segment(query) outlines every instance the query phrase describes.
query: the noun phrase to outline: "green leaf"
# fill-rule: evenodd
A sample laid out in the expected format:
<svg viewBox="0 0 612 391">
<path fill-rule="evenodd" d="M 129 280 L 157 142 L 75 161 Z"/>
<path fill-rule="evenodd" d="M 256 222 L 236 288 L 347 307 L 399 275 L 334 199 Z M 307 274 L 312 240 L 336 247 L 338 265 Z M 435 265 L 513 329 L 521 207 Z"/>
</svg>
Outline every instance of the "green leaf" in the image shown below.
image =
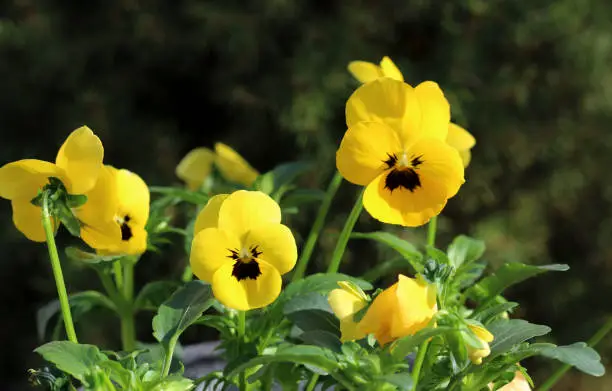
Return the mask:
<svg viewBox="0 0 612 391">
<path fill-rule="evenodd" d="M 66 199 L 66 204 L 68 208 L 77 208 L 83 205 L 87 202 L 87 196 L 85 195 L 79 195 L 67 194 Z"/>
<path fill-rule="evenodd" d="M 327 293 L 332 290 L 340 287 L 336 284 L 340 281 L 349 281 L 357 285 L 363 290 L 370 290 L 374 287 L 369 283 L 363 280 L 343 274 L 337 273 L 332 274 L 322 273 L 318 273 L 305 277 L 305 278 L 291 283 L 286 287 L 277 301 L 277 303 L 287 300 L 296 295 L 311 292 Z"/>
<path fill-rule="evenodd" d="M 317 189 L 296 189 L 288 192 L 282 197 L 280 201 L 280 205 L 282 209 L 297 208 L 303 205 L 311 203 L 320 202 L 325 198 L 325 192 L 321 190 Z"/>
<path fill-rule="evenodd" d="M 183 201 L 194 204 L 199 205 L 204 205 L 208 202 L 209 198 L 208 196 L 199 192 L 189 190 L 182 188 L 175 187 L 171 187 L 151 186 L 149 189 L 151 193 L 163 194 L 163 195 L 175 197 Z"/>
<path fill-rule="evenodd" d="M 366 239 L 373 240 L 388 246 L 399 253 L 404 258 L 407 260 L 416 272 L 421 272 L 423 269 L 423 256 L 415 247 L 415 246 L 408 242 L 399 238 L 391 233 L 382 231 L 375 231 L 377 232 L 363 233 L 351 233 L 351 239 Z"/>
<path fill-rule="evenodd" d="M 173 340 L 177 340 L 181 333 L 201 316 L 203 312 L 209 308 L 213 303 L 214 299 L 210 285 L 198 280 L 187 283 L 179 289 L 165 302 L 159 307 L 157 315 L 153 318 L 153 329 L 155 338 L 166 347 Z"/>
<path fill-rule="evenodd" d="M 328 373 L 332 372 L 338 368 L 338 361 L 332 352 L 326 349 L 320 347 L 304 345 L 294 345 L 287 347 L 282 347 L 278 349 L 272 354 L 258 356 L 235 368 L 227 376 L 232 377 L 247 369 L 258 365 L 262 365 L 279 362 L 287 362 L 314 366 Z"/>
<path fill-rule="evenodd" d="M 65 249 L 65 252 L 68 258 L 76 262 L 82 262 L 92 264 L 96 264 L 106 262 L 113 262 L 121 258 L 121 256 L 113 255 L 101 255 L 83 250 L 76 247 L 70 246 Z"/>
<path fill-rule="evenodd" d="M 569 265 L 559 264 L 554 264 L 542 266 L 537 266 L 514 262 L 504 264 L 493 274 L 483 279 L 477 284 L 466 291 L 467 298 L 477 301 L 483 301 L 494 297 L 500 294 L 509 287 L 530 278 L 549 271 L 565 271 L 569 269 Z"/>
<path fill-rule="evenodd" d="M 339 335 L 339 322 L 328 303 L 327 298 L 321 294 L 316 292 L 310 292 L 305 294 L 296 296 L 287 302 L 283 309 L 285 316 L 303 331 L 312 331 L 317 330 L 326 331 L 335 335 Z"/>
<path fill-rule="evenodd" d="M 307 344 L 314 345 L 329 349 L 337 353 L 341 352 L 341 347 L 342 343 L 337 334 L 322 330 L 313 330 L 309 331 L 305 331 L 297 337 Z"/>
<path fill-rule="evenodd" d="M 96 291 L 85 291 L 69 296 L 69 302 L 74 322 L 76 322 L 80 317 L 94 308 L 99 307 L 107 308 L 116 312 L 115 304 L 107 297 L 101 293 Z M 59 314 L 58 323 L 62 321 L 60 309 L 60 305 L 58 300 L 53 300 L 38 310 L 36 317 L 38 337 L 41 341 L 45 341 L 45 336 L 49 322 L 55 315 Z"/>
<path fill-rule="evenodd" d="M 254 183 L 254 188 L 272 196 L 276 200 L 281 199 L 284 192 L 289 185 L 300 175 L 308 171 L 312 168 L 312 164 L 307 162 L 290 162 L 278 165 L 274 169 L 259 176 Z"/>
<path fill-rule="evenodd" d="M 180 285 L 177 281 L 155 281 L 145 285 L 139 293 L 134 304 L 136 310 L 146 310 L 157 311 L 158 307 L 164 303 Z"/>
<path fill-rule="evenodd" d="M 393 343 L 391 350 L 393 356 L 399 359 L 405 357 L 412 352 L 423 342 L 436 336 L 458 331 L 456 328 L 442 326 L 440 327 L 429 327 L 421 330 L 413 335 L 400 338 Z"/>
<path fill-rule="evenodd" d="M 514 346 L 535 337 L 548 334 L 551 330 L 549 326 L 533 324 L 521 319 L 503 319 L 485 326 L 494 336 L 494 341 L 490 344 L 491 352 L 491 358 L 508 351 Z"/>
<path fill-rule="evenodd" d="M 391 374 L 382 376 L 377 378 L 377 380 L 382 381 L 389 383 L 398 387 L 397 390 L 408 391 L 412 389 L 413 382 L 412 379 L 411 374 L 407 373 L 398 373 L 396 374 Z"/>
<path fill-rule="evenodd" d="M 57 368 L 71 375 L 80 381 L 84 381 L 85 376 L 93 372 L 94 368 L 102 362 L 108 360 L 108 357 L 101 353 L 97 347 L 92 345 L 77 344 L 69 341 L 54 341 L 38 347 L 35 352 L 39 354 L 47 361 L 54 364 Z"/>
<path fill-rule="evenodd" d="M 538 354 L 542 356 L 558 360 L 562 362 L 573 366 L 581 371 L 590 375 L 599 377 L 605 375 L 605 369 L 601 362 L 601 358 L 596 351 L 583 342 L 578 342 L 573 344 L 565 346 L 555 346 L 547 344 L 542 344 L 542 346 L 537 346 Z M 537 343 L 531 346 L 536 348 Z"/>
<path fill-rule="evenodd" d="M 60 201 L 61 202 L 53 202 L 53 213 L 61 222 L 70 233 L 72 235 L 76 237 L 80 237 L 80 233 L 81 225 L 80 221 L 75 217 L 71 209 L 67 205 Z"/>
<path fill-rule="evenodd" d="M 479 321 L 485 325 L 489 323 L 492 319 L 500 315 L 505 312 L 509 312 L 518 306 L 518 303 L 512 302 L 506 302 L 492 305 L 477 309 L 472 315 L 471 318 L 475 320 Z"/>
<path fill-rule="evenodd" d="M 483 241 L 475 239 L 462 235 L 455 238 L 448 248 L 447 252 L 449 260 L 454 267 L 458 268 L 465 263 L 470 263 L 480 258 L 483 254 L 485 250 L 485 245 Z"/>
<path fill-rule="evenodd" d="M 192 380 L 174 375 L 172 375 L 148 385 L 145 386 L 145 391 L 187 391 L 192 390 L 194 386 Z"/>
<path fill-rule="evenodd" d="M 453 279 L 453 283 L 461 290 L 471 286 L 481 277 L 487 266 L 487 262 L 483 261 L 474 261 L 474 262 L 462 264 L 456 271 Z"/>
</svg>

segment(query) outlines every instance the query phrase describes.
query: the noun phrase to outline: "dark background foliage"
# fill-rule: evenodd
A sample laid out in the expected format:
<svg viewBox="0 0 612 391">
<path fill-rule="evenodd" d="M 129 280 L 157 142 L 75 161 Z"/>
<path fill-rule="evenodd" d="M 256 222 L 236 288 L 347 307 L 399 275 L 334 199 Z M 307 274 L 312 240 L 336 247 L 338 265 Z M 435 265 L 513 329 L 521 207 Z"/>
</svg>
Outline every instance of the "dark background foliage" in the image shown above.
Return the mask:
<svg viewBox="0 0 612 391">
<path fill-rule="evenodd" d="M 92 127 L 104 142 L 106 162 L 138 172 L 150 184 L 175 184 L 174 166 L 194 146 L 211 146 L 217 139 L 231 144 L 262 172 L 283 161 L 306 159 L 316 162 L 318 168 L 304 179 L 304 186 L 324 187 L 334 168 L 334 152 L 344 131 L 344 103 L 356 85 L 346 70 L 347 62 L 357 59 L 375 61 L 390 54 L 411 84 L 430 79 L 438 81 L 451 101 L 454 120 L 470 129 L 478 139 L 465 186 L 446 208 L 440 224 L 439 246 L 445 246 L 455 234 L 466 233 L 487 241 L 486 257 L 494 265 L 517 260 L 532 263 L 568 263 L 573 270 L 539 278 L 511 291 L 509 297 L 522 303 L 518 316 L 553 326 L 555 341 L 565 343 L 586 339 L 602 324 L 610 306 L 612 287 L 612 230 L 610 173 L 612 138 L 608 124 L 612 113 L 612 50 L 611 5 L 605 0 L 512 1 L 508 0 L 424 1 L 321 1 L 261 0 L 257 1 L 129 0 L 70 2 L 60 1 L 0 0 L 0 164 L 29 156 L 51 160 L 67 133 L 84 123 Z M 0 203 L 2 322 L 1 388 L 27 390 L 25 369 L 41 364 L 32 351 L 38 343 L 35 320 L 36 309 L 55 297 L 55 288 L 43 246 L 26 241 L 11 225 L 9 202 Z M 178 278 L 187 259 L 178 241 L 162 255 L 147 255 L 137 267 L 137 287 L 152 278 Z M 117 323 L 104 312 L 92 312 L 77 327 L 83 341 L 118 349 Z M 375 262 L 377 250 L 367 243 L 354 242 L 342 270 L 358 275 Z M 326 229 L 338 230 L 352 204 L 356 188 L 345 183 L 336 201 Z M 93 272 L 65 261 L 70 292 L 98 286 Z M 605 390 L 609 382 L 571 373 L 556 390 Z M 543 380 L 553 367 L 551 363 L 535 360 L 524 363 L 537 380 Z M 325 234 L 312 269 L 325 265 L 331 240 Z M 151 342 L 150 317 L 143 316 L 139 323 L 139 339 Z M 308 213 L 291 221 L 297 233 L 307 233 Z M 187 335 L 190 343 L 214 336 L 199 329 Z M 378 229 L 378 224 L 364 214 L 359 230 Z M 611 342 L 600 345 L 606 364 L 612 356 Z M 405 234 L 416 241 L 423 240 L 422 228 Z"/>
</svg>

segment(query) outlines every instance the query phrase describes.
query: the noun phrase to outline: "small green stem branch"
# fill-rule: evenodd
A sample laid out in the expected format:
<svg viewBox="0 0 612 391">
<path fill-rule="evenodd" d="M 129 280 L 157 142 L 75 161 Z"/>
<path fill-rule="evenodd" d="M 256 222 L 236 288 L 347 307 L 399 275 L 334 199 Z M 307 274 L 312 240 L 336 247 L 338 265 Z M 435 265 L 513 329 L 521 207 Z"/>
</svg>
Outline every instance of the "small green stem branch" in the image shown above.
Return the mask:
<svg viewBox="0 0 612 391">
<path fill-rule="evenodd" d="M 246 322 L 246 311 L 239 311 L 237 321 L 237 335 L 239 340 L 241 344 L 245 342 Z M 242 371 L 239 376 L 239 387 L 240 391 L 247 391 L 246 372 Z"/>
<path fill-rule="evenodd" d="M 121 335 L 123 350 L 126 351 L 133 351 L 136 347 L 135 329 L 133 301 L 134 288 L 134 262 L 131 258 L 127 258 L 120 262 L 115 262 L 124 268 L 122 269 L 123 274 L 122 293 L 124 301 L 123 305 L 120 311 L 121 323 Z"/>
<path fill-rule="evenodd" d="M 314 373 L 310 379 L 305 389 L 305 391 L 313 391 L 316 386 L 317 382 L 319 378 L 319 374 Z"/>
<path fill-rule="evenodd" d="M 551 389 L 565 374 L 571 367 L 571 365 L 565 364 L 558 369 L 537 389 L 540 391 L 547 391 Z M 606 335 L 612 331 L 612 315 L 608 317 L 608 318 L 602 327 L 591 337 L 587 343 L 590 347 L 596 346 Z"/>
<path fill-rule="evenodd" d="M 417 356 L 415 360 L 412 372 L 413 390 L 416 391 L 418 386 L 421 370 L 425 360 L 430 340 L 428 339 L 421 344 L 418 350 Z M 435 241 L 437 226 L 437 216 L 434 216 L 430 221 L 428 226 L 427 241 L 427 246 L 435 246 Z"/>
<path fill-rule="evenodd" d="M 42 223 L 46 236 L 46 240 L 54 278 L 56 283 L 57 290 L 66 333 L 70 342 L 78 343 L 74 326 L 69 302 L 64 280 L 58 252 L 54 237 L 54 231 L 51 220 L 51 216 L 48 193 L 44 194 L 42 206 Z"/>
<path fill-rule="evenodd" d="M 303 248 L 294 273 L 293 272 L 292 281 L 296 281 L 303 278 L 317 241 L 325 221 L 333 199 L 342 181 L 342 176 L 337 170 L 328 186 L 325 196 L 319 208 L 314 222 Z"/>
<path fill-rule="evenodd" d="M 169 342 L 167 352 L 165 356 L 164 361 L 162 368 L 162 377 L 167 377 L 169 373 L 172 361 L 174 351 L 176 347 L 177 339 L 177 337 L 172 337 Z"/>
<path fill-rule="evenodd" d="M 341 232 L 332 255 L 331 261 L 326 273 L 337 273 L 351 234 L 356 223 L 363 209 L 363 205 L 362 201 L 363 197 L 363 189 L 357 198 L 355 203 L 349 215 Z"/>
</svg>

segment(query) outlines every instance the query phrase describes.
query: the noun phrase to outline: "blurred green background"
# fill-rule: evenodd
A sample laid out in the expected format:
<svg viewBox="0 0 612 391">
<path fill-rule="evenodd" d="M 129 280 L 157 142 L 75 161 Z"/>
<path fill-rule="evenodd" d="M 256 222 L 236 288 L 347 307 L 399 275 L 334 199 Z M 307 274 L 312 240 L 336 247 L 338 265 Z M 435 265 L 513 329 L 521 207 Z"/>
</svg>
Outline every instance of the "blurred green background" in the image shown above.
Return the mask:
<svg viewBox="0 0 612 391">
<path fill-rule="evenodd" d="M 107 163 L 137 171 L 150 185 L 178 183 L 173 169 L 183 155 L 194 146 L 211 146 L 217 139 L 233 146 L 262 172 L 283 161 L 306 159 L 316 162 L 318 168 L 303 179 L 303 186 L 324 188 L 334 169 L 334 153 L 344 131 L 344 103 L 357 84 L 345 70 L 350 60 L 378 61 L 384 55 L 392 56 L 411 84 L 430 79 L 439 82 L 451 102 L 454 121 L 468 128 L 478 138 L 465 186 L 443 212 L 438 243 L 444 248 L 456 234 L 465 233 L 485 240 L 493 267 L 505 261 L 568 263 L 573 270 L 537 278 L 509 292 L 509 298 L 522 304 L 517 315 L 553 327 L 553 339 L 561 344 L 587 339 L 611 312 L 612 272 L 612 183 L 610 179 L 612 140 L 609 123 L 612 116 L 612 4 L 605 0 L 540 0 L 531 2 L 508 0 L 422 1 L 261 0 L 255 1 L 139 0 L 41 1 L 0 1 L 0 164 L 31 156 L 51 161 L 68 132 L 85 123 L 103 139 Z M 6 390 L 28 390 L 26 370 L 41 363 L 32 351 L 38 344 L 35 311 L 56 295 L 44 245 L 30 243 L 12 227 L 9 202 L 0 202 L 0 243 L 4 254 L 0 259 L 1 337 L 0 385 Z M 179 278 L 186 260 L 179 237 L 162 255 L 146 255 L 137 267 L 137 287 L 154 278 Z M 117 322 L 106 312 L 91 312 L 77 328 L 83 342 L 98 343 L 107 348 L 118 348 Z M 342 270 L 358 275 L 376 261 L 377 251 L 369 242 L 353 242 Z M 612 378 L 593 379 L 572 371 L 555 390 L 612 390 Z M 338 231 L 354 201 L 356 187 L 344 184 L 335 203 L 326 230 Z M 98 287 L 94 272 L 65 261 L 69 291 Z M 536 359 L 524 363 L 536 381 L 545 379 L 556 364 Z M 324 266 L 332 239 L 324 235 L 312 269 Z M 296 233 L 306 235 L 312 210 L 290 220 Z M 151 342 L 150 317 L 139 318 L 139 339 Z M 611 369 L 612 336 L 599 345 L 605 362 Z M 379 225 L 364 213 L 357 229 L 364 231 L 378 229 Z M 188 343 L 214 336 L 200 330 L 188 334 Z M 405 234 L 416 241 L 423 239 L 423 228 Z"/>
</svg>

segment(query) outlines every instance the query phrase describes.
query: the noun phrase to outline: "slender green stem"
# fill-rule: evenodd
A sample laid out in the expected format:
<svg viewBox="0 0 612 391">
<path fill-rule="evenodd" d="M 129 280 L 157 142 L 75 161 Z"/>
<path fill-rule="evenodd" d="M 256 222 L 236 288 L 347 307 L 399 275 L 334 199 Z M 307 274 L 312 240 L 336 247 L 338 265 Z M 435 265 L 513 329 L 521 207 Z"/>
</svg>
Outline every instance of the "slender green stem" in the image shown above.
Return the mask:
<svg viewBox="0 0 612 391">
<path fill-rule="evenodd" d="M 78 343 L 78 342 L 72 318 L 71 311 L 63 275 L 58 252 L 54 236 L 54 230 L 51 221 L 51 216 L 48 193 L 43 196 L 42 211 L 42 223 L 46 236 L 46 240 L 50 259 L 53 273 L 56 284 L 60 306 L 67 336 L 70 342 Z"/>
<path fill-rule="evenodd" d="M 329 184 L 324 198 L 320 206 L 309 234 L 303 248 L 294 273 L 293 272 L 292 281 L 296 281 L 303 278 L 317 241 L 325 221 L 333 199 L 342 181 L 342 176 L 337 170 Z"/>
<path fill-rule="evenodd" d="M 246 311 L 239 311 L 237 321 L 237 331 L 238 337 L 242 345 L 245 341 L 246 321 Z M 246 372 L 242 371 L 239 376 L 239 385 L 240 391 L 245 391 L 247 388 L 246 376 Z"/>
<path fill-rule="evenodd" d="M 172 361 L 173 355 L 176 345 L 177 341 L 177 337 L 172 337 L 169 342 L 168 349 L 168 350 L 165 356 L 164 361 L 162 368 L 162 377 L 164 377 L 168 376 L 170 369 Z"/>
<path fill-rule="evenodd" d="M 316 386 L 317 382 L 319 378 L 319 374 L 314 373 L 310 379 L 305 389 L 305 391 L 313 391 Z"/>
<path fill-rule="evenodd" d="M 363 209 L 363 205 L 362 201 L 363 197 L 363 189 L 357 198 L 355 203 L 349 215 L 341 232 L 332 255 L 329 267 L 328 266 L 327 273 L 337 273 L 344 253 L 346 249 L 350 236 L 357 221 Z"/>
<path fill-rule="evenodd" d="M 556 370 L 538 389 L 540 391 L 547 391 L 551 389 L 565 374 L 571 367 L 571 365 L 565 364 Z M 599 343 L 606 335 L 612 331 L 612 315 L 608 317 L 608 318 L 604 324 L 590 339 L 587 343 L 590 347 L 593 347 Z"/>
<path fill-rule="evenodd" d="M 133 302 L 134 270 L 134 264 L 132 260 L 128 258 L 121 262 L 123 269 L 123 279 L 122 290 L 124 302 L 120 312 L 121 322 L 121 335 L 123 350 L 126 351 L 132 351 L 136 348 L 135 327 Z M 120 262 L 116 262 L 116 264 L 120 264 Z"/>
<path fill-rule="evenodd" d="M 417 356 L 415 360 L 412 372 L 413 390 L 416 391 L 417 389 L 420 375 L 426 356 L 430 341 L 429 339 L 420 344 L 418 351 Z M 430 221 L 428 225 L 427 242 L 427 246 L 434 246 L 435 242 L 437 226 L 437 216 L 434 216 Z"/>
</svg>

